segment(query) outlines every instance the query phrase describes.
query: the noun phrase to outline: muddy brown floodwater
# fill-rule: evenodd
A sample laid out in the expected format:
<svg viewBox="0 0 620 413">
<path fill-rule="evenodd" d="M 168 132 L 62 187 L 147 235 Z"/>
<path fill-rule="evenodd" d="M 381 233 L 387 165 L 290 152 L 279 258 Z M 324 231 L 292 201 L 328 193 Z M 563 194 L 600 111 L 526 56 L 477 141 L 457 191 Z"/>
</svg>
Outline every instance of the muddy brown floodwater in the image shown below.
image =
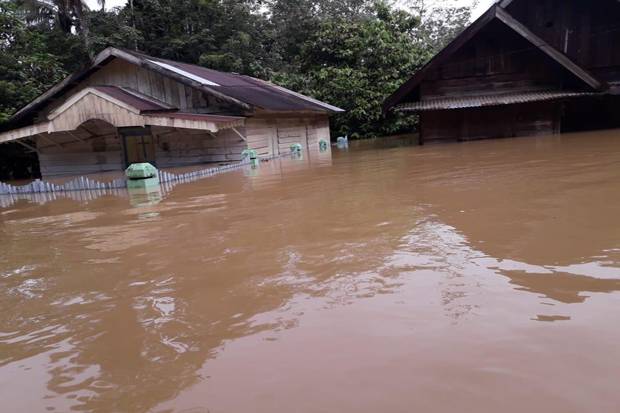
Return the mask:
<svg viewBox="0 0 620 413">
<path fill-rule="evenodd" d="M 43 204 L 22 200 L 0 211 L 0 409 L 4 412 L 183 412 L 187 413 L 292 412 L 475 412 L 618 413 L 620 404 L 620 131 L 419 147 L 382 147 L 365 143 L 333 154 L 333 160 L 284 160 L 261 165 L 257 171 L 241 170 L 173 188 L 159 203 L 133 203 L 125 196 L 106 196 L 85 202 L 62 198 Z"/>
</svg>

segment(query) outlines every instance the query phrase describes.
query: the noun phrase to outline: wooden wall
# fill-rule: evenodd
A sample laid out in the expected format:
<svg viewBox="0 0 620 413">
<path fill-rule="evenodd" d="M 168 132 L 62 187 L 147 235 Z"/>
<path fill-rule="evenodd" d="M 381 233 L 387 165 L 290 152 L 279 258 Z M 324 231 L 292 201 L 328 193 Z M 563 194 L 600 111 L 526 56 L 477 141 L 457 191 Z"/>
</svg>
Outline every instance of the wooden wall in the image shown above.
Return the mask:
<svg viewBox="0 0 620 413">
<path fill-rule="evenodd" d="M 37 139 L 37 147 L 39 154 L 40 171 L 43 178 L 66 175 L 81 175 L 102 172 L 123 170 L 124 166 L 121 143 L 116 130 L 112 125 L 99 121 L 89 121 L 81 126 L 78 130 L 70 133 L 65 132 L 41 135 Z"/>
<path fill-rule="evenodd" d="M 289 153 L 291 144 L 300 143 L 309 151 L 319 151 L 319 141 L 323 139 L 330 143 L 330 135 L 329 118 L 325 115 L 311 115 L 295 117 L 291 117 L 270 115 L 265 115 L 246 119 L 246 129 L 248 145 L 251 149 L 256 149 L 260 156 L 284 154 Z"/>
<path fill-rule="evenodd" d="M 151 129 L 155 138 L 157 168 L 175 167 L 220 162 L 235 162 L 241 160 L 241 154 L 247 147 L 246 142 L 232 130 L 224 130 L 214 135 L 204 131 L 184 129 L 175 129 L 156 127 Z M 243 128 L 238 128 L 240 133 L 244 133 Z"/>
<path fill-rule="evenodd" d="M 263 117 L 261 118 L 250 118 L 246 119 L 245 128 L 248 148 L 251 149 L 256 150 L 259 156 L 263 157 L 278 154 L 277 141 L 277 126 L 276 119 L 272 118 Z"/>
<path fill-rule="evenodd" d="M 620 20 L 620 3 L 616 0 L 519 0 L 512 3 L 507 10 L 518 20 L 528 27 L 532 31 L 558 50 L 565 53 L 578 64 L 590 69 L 600 69 L 611 67 L 620 66 L 620 50 L 617 46 L 620 41 L 620 31 L 617 24 Z"/>
<path fill-rule="evenodd" d="M 420 98 L 425 99 L 467 96 L 485 94 L 517 93 L 525 91 L 556 89 L 575 80 L 562 70 L 560 66 L 538 49 L 532 49 L 532 45 L 500 22 L 493 21 L 457 52 L 443 65 L 429 73 L 421 85 Z"/>
<path fill-rule="evenodd" d="M 547 135 L 559 132 L 561 115 L 558 104 L 552 103 L 537 103 L 525 105 L 515 105 L 470 109 L 424 112 L 420 114 L 421 130 L 421 139 L 425 142 L 448 140 L 457 141 L 515 137 L 522 136 L 532 136 Z"/>
<path fill-rule="evenodd" d="M 67 175 L 82 175 L 112 171 L 121 171 L 126 167 L 122 144 L 116 129 L 107 123 L 100 121 L 90 121 L 83 125 L 76 131 L 69 133 L 64 132 L 47 135 L 40 135 L 37 139 L 41 174 L 44 178 Z M 158 127 L 153 127 L 152 132 L 155 139 L 155 151 L 157 167 L 161 168 L 185 166 L 199 164 L 241 161 L 241 153 L 248 146 L 233 130 L 223 130 L 214 136 L 204 131 Z M 243 128 L 237 128 L 243 134 Z"/>
<path fill-rule="evenodd" d="M 247 119 L 245 127 L 236 128 L 247 140 L 243 140 L 234 130 L 224 130 L 214 135 L 205 131 L 162 127 L 150 127 L 154 138 L 156 163 L 158 168 L 176 167 L 211 163 L 240 162 L 242 152 L 247 148 L 255 149 L 261 157 L 289 153 L 291 144 L 301 143 L 306 151 L 319 152 L 319 140 L 325 139 L 328 143 L 330 139 L 329 120 L 327 116 L 311 115 L 295 117 L 274 116 L 273 115 Z M 120 171 L 125 168 L 122 144 L 115 127 L 105 122 L 97 120 L 86 122 L 75 131 L 41 135 L 37 139 L 42 177 L 68 175 L 80 175 L 110 171 Z"/>
</svg>

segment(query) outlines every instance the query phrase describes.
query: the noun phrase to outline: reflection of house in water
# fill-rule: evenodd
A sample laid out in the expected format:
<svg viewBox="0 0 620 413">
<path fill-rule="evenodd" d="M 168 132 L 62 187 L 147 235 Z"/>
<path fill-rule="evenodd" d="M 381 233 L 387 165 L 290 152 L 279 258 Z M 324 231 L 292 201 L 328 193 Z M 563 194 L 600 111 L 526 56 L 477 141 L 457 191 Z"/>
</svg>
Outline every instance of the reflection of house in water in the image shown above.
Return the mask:
<svg viewBox="0 0 620 413">
<path fill-rule="evenodd" d="M 21 209 L 3 218 L 3 229 L 10 244 L 8 254 L 24 250 L 30 262 L 40 263 L 40 267 L 24 270 L 21 276 L 8 279 L 5 285 L 11 289 L 27 278 L 37 278 L 39 270 L 46 274 L 47 284 L 35 307 L 17 295 L 6 313 L 18 333 L 1 337 L 4 341 L 29 336 L 28 344 L 13 344 L 3 355 L 9 361 L 29 365 L 31 355 L 42 355 L 49 360 L 49 377 L 44 378 L 50 406 L 63 399 L 71 407 L 84 410 L 147 411 L 159 403 L 175 397 L 180 391 L 206 379 L 201 368 L 231 341 L 263 331 L 275 331 L 290 328 L 301 315 L 283 312 L 299 294 L 329 295 L 330 301 L 348 300 L 390 289 L 382 274 L 367 272 L 381 263 L 412 224 L 412 216 L 401 215 L 394 218 L 391 236 L 385 236 L 385 208 L 371 208 L 348 233 L 334 221 L 344 202 L 356 202 L 360 193 L 345 193 L 341 199 L 325 199 L 319 191 L 301 191 L 304 202 L 300 202 L 299 184 L 313 180 L 319 186 L 322 180 L 309 172 L 301 175 L 298 168 L 314 161 L 305 157 L 260 164 L 257 176 L 247 179 L 241 172 L 220 175 L 217 183 L 207 180 L 177 187 L 165 201 L 148 208 L 159 215 L 140 220 L 141 210 L 128 208 L 126 199 L 95 199 L 85 214 L 83 206 L 72 202 L 54 202 L 45 206 L 46 216 Z M 58 247 L 63 259 L 50 259 L 48 243 L 31 242 L 33 233 L 54 239 L 60 226 L 63 232 Z M 351 255 L 346 240 L 365 244 L 371 254 Z M 244 186 L 249 180 L 262 186 L 262 191 L 247 190 Z M 199 185 L 216 186 L 219 192 L 206 195 Z M 384 199 L 390 214 L 400 207 Z M 59 332 L 44 329 L 50 325 L 58 326 Z M 79 372 L 80 381 L 68 383 Z M 375 195 L 369 191 L 364 195 L 370 199 Z M 75 394 L 89 396 L 71 398 Z M 291 185 L 281 185 L 281 179 Z"/>
<path fill-rule="evenodd" d="M 558 272 L 537 274 L 519 271 L 502 271 L 502 274 L 510 278 L 511 284 L 517 285 L 517 289 L 539 294 L 556 301 L 569 304 L 576 303 L 582 303 L 586 301 L 588 297 L 588 293 L 607 293 L 620 291 L 620 279 L 603 279 L 567 273 Z"/>
<path fill-rule="evenodd" d="M 89 202 L 102 197 L 110 196 L 129 198 L 131 205 L 136 206 L 143 206 L 160 202 L 171 194 L 175 187 L 214 177 L 222 173 L 231 173 L 240 168 L 246 176 L 250 178 L 250 182 L 255 189 L 282 182 L 285 174 L 308 169 L 332 165 L 332 153 L 328 150 L 302 152 L 298 155 L 283 156 L 250 164 L 237 164 L 233 170 L 214 171 L 212 175 L 191 177 L 160 183 L 160 185 L 142 189 L 113 188 L 105 189 L 54 191 L 35 193 L 0 194 L 0 208 L 8 208 L 20 201 L 34 203 L 42 205 L 65 198 L 81 203 Z M 166 172 L 180 175 L 190 174 L 196 170 L 203 170 L 202 167 L 185 167 L 183 168 L 170 168 Z M 102 173 L 92 177 L 95 182 L 109 182 L 121 174 L 115 173 L 108 174 Z M 60 177 L 49 180 L 55 184 L 62 185 L 72 181 L 73 177 Z"/>
<path fill-rule="evenodd" d="M 288 153 L 292 144 L 300 144 L 308 151 L 318 152 L 321 140 L 330 141 L 329 116 L 343 110 L 253 77 L 214 71 L 203 67 L 155 58 L 138 53 L 109 47 L 98 55 L 90 67 L 71 76 L 19 111 L 8 123 L 10 130 L 0 133 L 0 143 L 12 142 L 21 144 L 38 155 L 41 175 L 45 178 L 61 175 L 78 175 L 108 171 L 119 171 L 134 162 L 151 162 L 159 168 L 240 161 L 244 149 L 255 149 L 261 158 Z"/>
</svg>

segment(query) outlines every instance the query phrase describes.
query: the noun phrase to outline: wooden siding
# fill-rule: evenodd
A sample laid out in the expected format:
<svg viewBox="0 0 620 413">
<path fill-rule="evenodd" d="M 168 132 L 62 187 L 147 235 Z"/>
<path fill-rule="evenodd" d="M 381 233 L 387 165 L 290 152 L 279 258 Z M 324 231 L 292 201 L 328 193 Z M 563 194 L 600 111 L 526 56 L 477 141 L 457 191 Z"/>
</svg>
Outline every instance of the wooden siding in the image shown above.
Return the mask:
<svg viewBox="0 0 620 413">
<path fill-rule="evenodd" d="M 518 105 L 459 110 L 424 112 L 420 114 L 421 130 L 421 139 L 425 142 L 447 140 L 458 141 L 529 136 L 547 135 L 559 132 L 560 126 L 560 108 L 559 103 L 546 103 Z"/>
<path fill-rule="evenodd" d="M 520 93 L 526 91 L 555 90 L 576 80 L 538 49 L 533 49 L 530 43 L 499 21 L 494 21 L 454 54 L 449 61 L 430 72 L 421 84 L 420 99 L 488 94 Z"/>
<path fill-rule="evenodd" d="M 154 127 L 152 131 L 155 138 L 157 167 L 162 168 L 194 165 L 206 163 L 240 161 L 242 152 L 248 147 L 243 139 L 232 130 L 224 130 L 215 135 L 202 131 L 183 129 L 174 129 Z M 240 133 L 244 133 L 243 128 L 238 128 Z"/>
<path fill-rule="evenodd" d="M 142 126 L 144 125 L 143 117 L 135 113 L 112 102 L 91 94 L 87 94 L 74 104 L 69 107 L 60 115 L 50 121 L 50 132 L 59 131 L 69 131 L 77 129 L 84 123 L 90 120 L 99 119 L 117 127 Z"/>
<path fill-rule="evenodd" d="M 616 46 L 620 41 L 620 32 L 618 28 L 618 22 L 620 18 L 620 4 L 615 0 L 590 0 L 586 1 L 546 0 L 522 0 L 512 2 L 507 11 L 544 40 L 579 64 L 589 69 L 620 66 L 620 49 Z"/>
<path fill-rule="evenodd" d="M 276 155 L 279 153 L 277 145 L 277 124 L 275 119 L 269 118 L 250 118 L 246 120 L 246 136 L 248 148 L 258 151 L 257 152 L 260 157 Z"/>
<path fill-rule="evenodd" d="M 306 151 L 319 153 L 319 140 L 330 141 L 329 117 L 316 116 L 282 118 L 271 116 L 248 119 L 245 127 L 240 127 L 236 129 L 245 139 L 231 129 L 223 130 L 215 134 L 199 130 L 155 126 L 151 127 L 155 148 L 155 162 L 158 168 L 178 167 L 208 163 L 227 163 L 241 160 L 241 153 L 247 148 L 255 149 L 261 157 L 283 154 L 289 154 L 291 144 L 301 143 Z M 75 131 L 38 135 L 37 146 L 40 153 L 42 177 L 85 174 L 109 171 L 121 171 L 125 168 L 122 144 L 115 127 L 105 122 L 91 120 L 79 126 Z"/>
<path fill-rule="evenodd" d="M 37 139 L 37 147 L 39 151 L 40 171 L 43 178 L 66 175 L 81 175 L 101 172 L 122 170 L 124 166 L 121 145 L 116 129 L 110 125 L 100 121 L 90 121 L 77 130 L 71 133 L 63 132 L 39 135 Z"/>
<path fill-rule="evenodd" d="M 102 121 L 89 121 L 73 132 L 62 132 L 50 134 L 42 134 L 37 137 L 37 145 L 41 168 L 41 173 L 44 178 L 67 175 L 81 175 L 111 171 L 121 171 L 126 167 L 122 143 L 116 128 Z M 241 160 L 241 153 L 247 147 L 245 141 L 232 130 L 224 130 L 214 135 L 205 131 L 160 127 L 151 127 L 155 142 L 155 162 L 159 168 L 175 167 L 211 163 L 225 163 Z M 243 134 L 245 129 L 239 128 L 239 132 Z"/>
<path fill-rule="evenodd" d="M 248 147 L 257 150 L 260 156 L 284 154 L 289 153 L 291 144 L 299 143 L 309 151 L 319 151 L 319 141 L 323 139 L 330 143 L 330 133 L 329 120 L 328 116 L 280 117 L 272 115 L 260 117 L 251 118 L 246 121 L 246 128 Z"/>
</svg>

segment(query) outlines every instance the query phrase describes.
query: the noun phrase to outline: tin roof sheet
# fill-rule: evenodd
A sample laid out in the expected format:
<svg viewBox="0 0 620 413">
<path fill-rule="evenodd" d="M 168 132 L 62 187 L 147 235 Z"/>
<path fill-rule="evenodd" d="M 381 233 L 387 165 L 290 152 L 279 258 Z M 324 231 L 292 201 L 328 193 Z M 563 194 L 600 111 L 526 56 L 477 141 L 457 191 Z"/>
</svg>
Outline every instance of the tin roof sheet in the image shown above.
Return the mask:
<svg viewBox="0 0 620 413">
<path fill-rule="evenodd" d="M 345 111 L 339 108 L 260 79 L 245 75 L 223 72 L 191 64 L 148 56 L 137 52 L 125 50 L 125 52 L 132 54 L 138 58 L 145 59 L 165 69 L 173 71 L 177 74 L 209 86 L 213 89 L 242 102 L 271 111 L 324 111 L 336 113 Z"/>
<path fill-rule="evenodd" d="M 406 112 L 415 112 L 445 110 L 498 106 L 516 104 L 564 99 L 595 95 L 598 93 L 586 92 L 564 91 L 538 91 L 534 92 L 529 92 L 508 94 L 486 95 L 470 96 L 454 98 L 440 98 L 423 100 L 416 102 L 403 103 L 395 107 L 395 111 Z"/>
</svg>

